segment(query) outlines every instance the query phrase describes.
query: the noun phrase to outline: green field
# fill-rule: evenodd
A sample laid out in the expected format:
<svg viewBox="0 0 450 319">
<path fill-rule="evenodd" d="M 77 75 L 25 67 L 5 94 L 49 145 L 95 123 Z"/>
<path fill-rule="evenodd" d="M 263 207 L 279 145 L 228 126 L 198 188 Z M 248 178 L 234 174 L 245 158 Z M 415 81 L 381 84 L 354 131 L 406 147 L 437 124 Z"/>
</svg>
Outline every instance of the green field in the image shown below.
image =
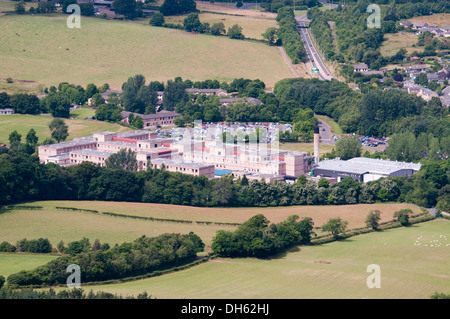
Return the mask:
<svg viewBox="0 0 450 319">
<path fill-rule="evenodd" d="M 403 228 L 399 228 L 356 236 L 341 241 L 315 246 L 299 246 L 286 253 L 267 260 L 248 258 L 227 259 L 219 258 L 186 270 L 153 278 L 112 285 L 86 286 L 85 290 L 106 291 L 122 295 L 134 295 L 145 291 L 157 298 L 349 298 L 427 298 L 435 291 L 448 293 L 450 289 L 448 267 L 450 259 L 450 220 L 435 220 Z M 115 244 L 133 240 L 143 235 L 154 236 L 167 232 L 184 233 L 192 231 L 199 235 L 206 245 L 210 245 L 212 238 L 219 229 L 233 230 L 236 226 L 207 225 L 149 221 L 77 211 L 59 210 L 55 207 L 73 207 L 118 213 L 127 215 L 200 221 L 233 222 L 242 222 L 258 213 L 262 213 L 272 222 L 278 222 L 293 214 L 312 217 L 318 227 L 330 218 L 339 216 L 349 222 L 349 228 L 363 227 L 368 211 L 376 209 L 382 210 L 382 221 L 391 220 L 394 212 L 402 208 L 412 208 L 415 214 L 421 211 L 419 207 L 409 204 L 385 204 L 330 206 L 308 206 L 261 208 L 201 208 L 171 205 L 136 203 L 75 201 L 41 201 L 27 203 L 23 205 L 43 206 L 43 210 L 4 210 L 0 212 L 0 240 L 14 243 L 20 239 L 48 238 L 54 246 L 62 239 L 65 243 L 87 237 L 92 243 L 97 237 L 103 243 Z M 24 269 L 30 269 L 46 262 L 55 256 L 20 254 L 0 254 L 0 275 L 9 274 Z M 381 268 L 381 289 L 368 289 L 366 285 L 367 266 L 371 264 L 378 264 Z"/>
<path fill-rule="evenodd" d="M 279 80 L 293 76 L 285 64 L 278 48 L 254 41 L 233 40 L 225 37 L 189 33 L 181 30 L 154 27 L 137 23 L 82 17 L 81 28 L 67 28 L 66 23 L 67 16 L 59 14 L 50 15 L 9 15 L 0 17 L 0 27 L 2 34 L 0 41 L 0 58 L 2 62 L 0 77 L 35 81 L 46 86 L 56 85 L 64 81 L 85 86 L 89 83 L 100 85 L 107 83 L 114 89 L 120 89 L 123 82 L 135 74 L 143 74 L 147 81 L 155 80 L 164 81 L 180 76 L 184 79 L 198 80 L 213 79 L 226 82 L 240 77 L 263 80 L 269 88 Z"/>
<path fill-rule="evenodd" d="M 52 137 L 48 125 L 52 121 L 53 117 L 49 114 L 35 115 L 28 115 L 14 114 L 12 115 L 0 116 L 0 143 L 4 143 L 9 144 L 8 137 L 12 131 L 17 130 L 22 136 L 22 141 L 24 141 L 27 133 L 32 127 L 36 132 L 40 143 L 46 138 Z M 101 121 L 91 120 L 87 120 L 84 118 L 95 113 L 94 109 L 88 108 L 82 108 L 71 112 L 71 119 L 64 119 L 69 128 L 69 136 L 66 140 L 71 140 L 78 137 L 89 136 L 96 132 L 105 131 L 110 131 L 119 132 L 130 130 L 129 128 L 112 123 Z"/>
<path fill-rule="evenodd" d="M 106 291 L 123 295 L 135 295 L 144 291 L 159 299 L 174 298 L 205 299 L 209 298 L 240 299 L 252 298 L 259 299 L 326 299 L 330 298 L 341 299 L 400 299 L 429 298 L 435 291 L 450 293 L 450 275 L 448 269 L 450 258 L 450 220 L 435 220 L 405 228 L 400 228 L 351 237 L 350 239 L 317 246 L 301 246 L 272 259 L 266 260 L 251 258 L 217 259 L 186 270 L 157 277 L 119 284 L 94 286 L 85 286 L 84 290 Z M 372 264 L 380 265 L 381 288 L 368 288 L 366 282 L 371 272 L 367 272 L 367 267 Z"/>
<path fill-rule="evenodd" d="M 0 253 L 0 275 L 6 278 L 11 274 L 16 273 L 23 270 L 31 270 L 56 258 L 58 255 L 41 254 L 15 253 Z"/>
</svg>

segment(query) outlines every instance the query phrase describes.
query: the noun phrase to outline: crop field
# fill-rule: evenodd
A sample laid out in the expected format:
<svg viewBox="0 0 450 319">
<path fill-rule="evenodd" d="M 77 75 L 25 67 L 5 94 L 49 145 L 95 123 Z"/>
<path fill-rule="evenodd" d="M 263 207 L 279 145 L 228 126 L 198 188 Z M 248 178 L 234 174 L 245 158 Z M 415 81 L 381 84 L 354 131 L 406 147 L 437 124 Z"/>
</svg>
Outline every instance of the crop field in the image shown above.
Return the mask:
<svg viewBox="0 0 450 319">
<path fill-rule="evenodd" d="M 87 237 L 93 242 L 97 237 L 102 242 L 112 244 L 135 240 L 142 235 L 151 236 L 156 236 L 163 233 L 188 233 L 192 231 L 201 237 L 205 244 L 209 246 L 218 229 L 234 230 L 236 226 L 215 223 L 242 223 L 257 214 L 264 214 L 272 223 L 278 223 L 295 214 L 301 217 L 312 217 L 315 226 L 320 226 L 330 218 L 339 216 L 349 222 L 348 229 L 364 227 L 367 215 L 371 210 L 380 209 L 382 221 L 392 220 L 393 213 L 402 208 L 411 208 L 416 214 L 421 212 L 419 207 L 409 204 L 368 204 L 333 206 L 299 206 L 264 208 L 206 208 L 148 203 L 109 202 L 89 201 L 39 201 L 26 204 L 33 206 L 43 206 L 42 210 L 3 210 L 0 214 L 0 242 L 5 241 L 14 243 L 23 238 L 32 239 L 41 237 L 48 238 L 55 247 L 62 239 L 65 243 Z M 188 221 L 192 223 L 154 221 L 106 215 L 103 212 L 135 216 Z M 80 209 L 97 210 L 99 214 L 80 211 L 59 210 L 55 207 L 74 207 Z M 211 222 L 211 224 L 202 224 L 196 222 Z"/>
<path fill-rule="evenodd" d="M 52 137 L 48 125 L 52 121 L 53 117 L 49 114 L 35 115 L 31 115 L 13 114 L 13 115 L 0 116 L 0 143 L 4 143 L 9 144 L 8 137 L 12 131 L 17 130 L 22 136 L 22 141 L 24 141 L 27 133 L 32 128 L 35 130 L 40 142 L 41 142 L 46 138 Z M 64 119 L 69 128 L 69 134 L 68 141 L 78 137 L 87 136 L 100 131 L 109 131 L 120 132 L 130 130 L 129 128 L 112 123 L 101 121 L 83 119 L 88 115 L 92 115 L 92 109 L 83 108 L 71 112 L 71 119 Z"/>
<path fill-rule="evenodd" d="M 278 27 L 278 24 L 275 19 L 262 18 L 245 16 L 236 16 L 223 14 L 209 13 L 199 13 L 199 18 L 202 23 L 209 23 L 211 27 L 215 23 L 223 22 L 226 30 L 236 24 L 240 25 L 242 28 L 242 32 L 246 38 L 263 39 L 261 34 L 265 32 L 267 28 L 272 27 Z M 183 19 L 187 17 L 187 15 L 182 15 L 180 16 L 168 16 L 164 18 L 166 22 L 182 24 L 183 23 Z"/>
<path fill-rule="evenodd" d="M 164 81 L 180 76 L 184 79 L 198 80 L 213 79 L 226 82 L 240 77 L 263 80 L 270 89 L 279 80 L 293 76 L 289 69 L 285 64 L 278 48 L 257 42 L 230 39 L 226 37 L 188 33 L 182 30 L 169 29 L 140 24 L 94 18 L 82 17 L 81 28 L 67 28 L 66 23 L 67 16 L 60 14 L 24 16 L 13 15 L 0 17 L 0 27 L 2 34 L 0 41 L 0 58 L 2 62 L 0 77 L 34 81 L 46 86 L 56 85 L 64 81 L 85 86 L 89 83 L 100 85 L 108 83 L 112 89 L 120 89 L 123 82 L 135 74 L 143 74 L 148 82 L 153 80 Z"/>
<path fill-rule="evenodd" d="M 450 220 L 434 220 L 425 223 L 352 237 L 346 240 L 315 246 L 299 246 L 286 253 L 270 259 L 240 258 L 231 259 L 219 258 L 189 269 L 157 277 L 118 284 L 81 287 L 88 291 L 106 291 L 122 295 L 136 295 L 144 291 L 159 299 L 176 298 L 205 299 L 209 298 L 238 299 L 254 298 L 259 299 L 344 299 L 402 299 L 429 298 L 435 291 L 447 293 L 450 291 L 450 276 L 447 265 L 450 261 Z M 373 264 L 380 266 L 380 288 L 368 288 L 367 279 L 373 273 L 367 271 L 367 267 Z"/>
</svg>

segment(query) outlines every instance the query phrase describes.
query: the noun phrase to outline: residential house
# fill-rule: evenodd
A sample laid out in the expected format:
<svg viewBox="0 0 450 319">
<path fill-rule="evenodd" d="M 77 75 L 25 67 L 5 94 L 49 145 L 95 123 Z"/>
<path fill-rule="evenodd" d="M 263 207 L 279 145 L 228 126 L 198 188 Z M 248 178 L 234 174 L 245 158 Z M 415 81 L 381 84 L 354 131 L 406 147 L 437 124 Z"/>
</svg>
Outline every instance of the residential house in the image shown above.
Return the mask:
<svg viewBox="0 0 450 319">
<path fill-rule="evenodd" d="M 199 94 L 211 95 L 226 96 L 228 95 L 228 93 L 226 90 L 220 89 L 204 89 L 192 88 L 188 88 L 184 90 L 188 93 Z"/>
<path fill-rule="evenodd" d="M 414 64 L 416 65 L 411 65 L 407 67 L 405 67 L 405 71 L 408 73 L 417 72 L 427 72 L 430 68 L 430 66 L 423 64 Z"/>
<path fill-rule="evenodd" d="M 0 109 L 0 115 L 6 115 L 13 114 L 15 113 L 13 109 L 9 108 L 4 108 L 6 109 Z"/>
<path fill-rule="evenodd" d="M 359 64 L 355 64 L 353 65 L 354 69 L 354 72 L 364 72 L 369 71 L 369 68 L 367 64 L 363 63 Z"/>
<path fill-rule="evenodd" d="M 124 111 L 121 112 L 123 118 L 122 121 L 128 124 L 128 116 L 132 113 L 136 116 L 140 116 L 144 122 L 144 127 L 170 126 L 174 124 L 174 120 L 179 117 L 182 117 L 182 115 L 178 113 L 164 110 L 160 111 L 155 114 L 142 114 Z"/>
<path fill-rule="evenodd" d="M 422 87 L 417 95 L 423 99 L 428 102 L 429 101 L 434 97 L 439 98 L 439 96 L 436 92 L 429 89 L 425 88 Z"/>
<path fill-rule="evenodd" d="M 413 22 L 412 27 L 412 29 L 418 30 L 424 28 L 424 27 L 428 27 L 428 24 L 424 22 Z"/>
<path fill-rule="evenodd" d="M 402 21 L 401 21 L 398 23 L 406 28 L 411 28 L 413 25 L 413 23 L 409 21 L 406 20 Z"/>
</svg>

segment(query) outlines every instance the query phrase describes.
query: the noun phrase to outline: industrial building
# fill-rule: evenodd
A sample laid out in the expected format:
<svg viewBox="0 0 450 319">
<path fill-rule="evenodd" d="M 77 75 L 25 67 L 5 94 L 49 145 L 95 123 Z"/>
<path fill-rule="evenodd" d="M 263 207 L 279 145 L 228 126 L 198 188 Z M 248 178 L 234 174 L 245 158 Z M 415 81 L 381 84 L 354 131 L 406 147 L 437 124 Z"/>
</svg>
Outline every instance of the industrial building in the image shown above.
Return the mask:
<svg viewBox="0 0 450 319">
<path fill-rule="evenodd" d="M 339 181 L 346 177 L 351 177 L 355 180 L 361 182 L 369 182 L 384 177 L 402 177 L 411 176 L 415 173 L 420 170 L 421 164 L 378 159 L 367 158 L 363 157 L 358 157 L 347 160 L 334 159 L 330 160 L 325 160 L 317 163 L 311 171 L 312 175 L 335 178 Z"/>
</svg>

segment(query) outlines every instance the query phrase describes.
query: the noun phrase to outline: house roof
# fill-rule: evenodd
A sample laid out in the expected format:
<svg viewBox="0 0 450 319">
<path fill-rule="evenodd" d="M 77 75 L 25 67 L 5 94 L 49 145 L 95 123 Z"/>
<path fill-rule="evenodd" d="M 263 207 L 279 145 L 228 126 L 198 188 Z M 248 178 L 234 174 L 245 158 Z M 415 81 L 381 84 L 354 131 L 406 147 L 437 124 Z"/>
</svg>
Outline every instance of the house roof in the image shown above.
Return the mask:
<svg viewBox="0 0 450 319">
<path fill-rule="evenodd" d="M 368 65 L 364 63 L 360 63 L 362 64 L 355 64 L 353 65 L 354 69 L 368 69 Z"/>
<path fill-rule="evenodd" d="M 178 113 L 164 110 L 154 114 L 141 114 L 133 112 L 123 111 L 121 113 L 123 118 L 127 118 L 132 112 L 135 116 L 139 116 L 144 120 L 156 119 L 158 118 L 165 117 L 163 118 L 170 117 L 181 117 L 182 115 Z"/>
</svg>

